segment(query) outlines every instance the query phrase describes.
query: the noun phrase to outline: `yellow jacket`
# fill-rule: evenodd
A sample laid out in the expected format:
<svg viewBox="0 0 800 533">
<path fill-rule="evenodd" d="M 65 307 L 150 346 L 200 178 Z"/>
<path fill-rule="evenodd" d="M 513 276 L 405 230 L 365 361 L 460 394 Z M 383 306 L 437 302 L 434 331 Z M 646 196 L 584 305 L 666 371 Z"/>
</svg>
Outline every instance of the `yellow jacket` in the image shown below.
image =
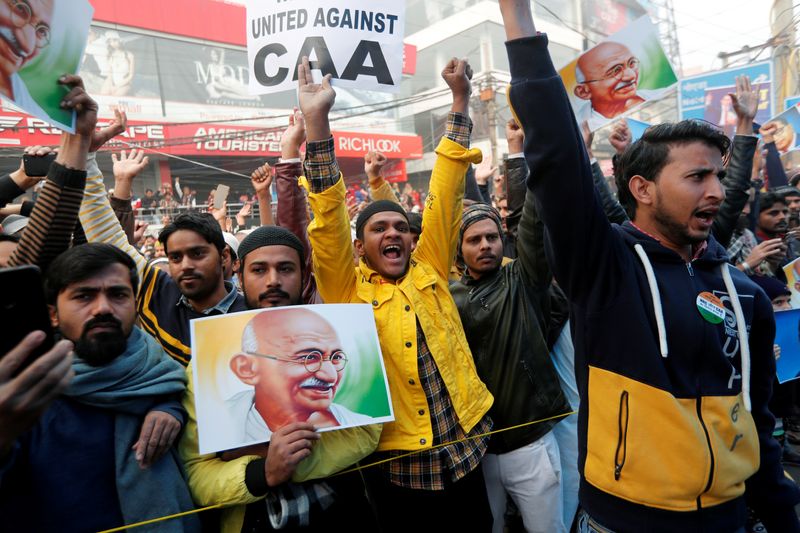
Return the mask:
<svg viewBox="0 0 800 533">
<path fill-rule="evenodd" d="M 179 445 L 179 452 L 186 468 L 189 488 L 196 505 L 202 507 L 219 504 L 223 506 L 220 531 L 224 533 L 240 532 L 243 524 L 246 505 L 264 499 L 266 496 L 255 496 L 249 492 L 245 483 L 245 470 L 249 463 L 262 457 L 257 455 L 244 456 L 225 462 L 214 454 L 201 455 L 198 450 L 198 432 L 194 401 L 192 370 L 191 364 L 187 369 L 188 384 L 183 401 L 187 414 L 187 421 Z M 323 432 L 309 457 L 300 462 L 292 478 L 293 483 L 323 478 L 343 470 L 372 453 L 378 444 L 381 428 L 380 424 Z"/>
<path fill-rule="evenodd" d="M 469 162 L 480 162 L 481 154 L 478 149 L 467 149 L 444 137 L 436 150 L 438 157 L 432 173 L 430 188 L 423 217 L 423 230 L 417 246 L 411 257 L 408 273 L 396 282 L 385 280 L 362 261 L 352 270 L 353 247 L 345 201 L 346 190 L 342 180 L 322 193 L 310 193 L 309 199 L 315 218 L 309 226 L 309 236 L 312 244 L 314 269 L 319 293 L 326 303 L 372 303 L 391 392 L 395 422 L 384 424 L 378 450 L 416 450 L 430 447 L 433 439 L 432 428 L 426 397 L 418 376 L 416 324 L 418 319 L 428 345 L 451 399 L 462 429 L 468 433 L 490 408 L 494 399 L 478 376 L 456 307 L 448 289 L 449 270 L 454 260 L 461 219 L 465 175 Z"/>
</svg>

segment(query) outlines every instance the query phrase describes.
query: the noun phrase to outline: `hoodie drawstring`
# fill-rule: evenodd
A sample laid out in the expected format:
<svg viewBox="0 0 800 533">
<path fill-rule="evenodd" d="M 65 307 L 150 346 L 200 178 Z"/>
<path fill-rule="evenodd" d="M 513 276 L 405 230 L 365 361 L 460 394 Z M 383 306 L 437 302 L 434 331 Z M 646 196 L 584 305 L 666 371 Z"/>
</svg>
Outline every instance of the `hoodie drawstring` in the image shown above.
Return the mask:
<svg viewBox="0 0 800 533">
<path fill-rule="evenodd" d="M 750 385 L 750 355 L 748 338 L 745 319 L 737 291 L 731 277 L 729 268 L 734 268 L 727 263 L 721 263 L 720 269 L 726 289 L 730 297 L 737 324 L 737 333 L 740 346 L 742 379 L 742 392 L 746 411 L 751 412 Z M 637 243 L 634 248 L 644 267 L 651 293 L 659 336 L 661 354 L 665 359 L 668 355 L 668 350 L 663 310 L 660 295 L 652 265 L 642 246 Z"/>
<path fill-rule="evenodd" d="M 736 319 L 738 338 L 740 346 L 742 379 L 742 390 L 745 408 L 749 412 L 751 411 L 750 388 L 750 352 L 745 320 L 740 301 L 734 284 L 731 277 L 729 268 L 734 268 L 727 263 L 722 263 L 720 268 L 725 285 L 730 297 Z"/>
<path fill-rule="evenodd" d="M 651 293 L 659 338 L 660 352 L 663 358 L 668 357 L 668 348 L 666 331 L 662 305 L 659 290 L 653 269 L 648 257 L 641 244 L 636 243 L 634 248 L 643 264 Z"/>
</svg>

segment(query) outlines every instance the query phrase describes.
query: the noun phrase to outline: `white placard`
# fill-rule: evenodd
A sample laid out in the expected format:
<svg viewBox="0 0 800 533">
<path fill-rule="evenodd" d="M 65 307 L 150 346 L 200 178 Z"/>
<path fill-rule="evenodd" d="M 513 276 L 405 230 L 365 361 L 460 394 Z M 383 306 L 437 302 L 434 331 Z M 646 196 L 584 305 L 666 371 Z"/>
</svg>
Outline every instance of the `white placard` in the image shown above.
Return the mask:
<svg viewBox="0 0 800 533">
<path fill-rule="evenodd" d="M 247 25 L 248 61 L 250 70 L 249 89 L 252 94 L 266 94 L 295 89 L 297 82 L 297 67 L 303 56 L 309 56 L 316 82 L 330 72 L 334 86 L 388 92 L 398 92 L 402 76 L 403 44 L 405 10 L 405 0 L 353 0 L 342 2 L 315 0 L 249 0 L 247 4 Z"/>
</svg>

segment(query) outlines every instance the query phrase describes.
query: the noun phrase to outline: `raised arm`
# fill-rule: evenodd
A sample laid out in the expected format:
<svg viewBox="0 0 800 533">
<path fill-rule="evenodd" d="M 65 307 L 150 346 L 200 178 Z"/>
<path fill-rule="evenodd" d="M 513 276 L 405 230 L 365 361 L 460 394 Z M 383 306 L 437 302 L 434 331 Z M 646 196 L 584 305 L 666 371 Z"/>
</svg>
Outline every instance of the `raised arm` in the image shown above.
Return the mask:
<svg viewBox="0 0 800 533">
<path fill-rule="evenodd" d="M 724 247 L 728 247 L 738 219 L 742 211 L 749 200 L 749 193 L 753 159 L 758 140 L 753 134 L 753 120 L 756 114 L 758 105 L 758 98 L 757 91 L 751 87 L 749 76 L 741 76 L 736 78 L 736 94 L 730 94 L 738 120 L 730 161 L 728 165 L 726 175 L 722 182 L 725 189 L 725 198 L 713 223 L 712 230 L 715 238 Z"/>
<path fill-rule="evenodd" d="M 560 285 L 571 298 L 579 301 L 590 296 L 599 304 L 610 301 L 620 274 L 619 242 L 596 197 L 590 165 L 578 126 L 562 82 L 555 69 L 548 53 L 546 35 L 537 35 L 527 0 L 500 0 L 500 6 L 508 38 L 507 47 L 512 79 L 508 95 L 512 110 L 525 135 L 525 155 L 531 174 L 528 185 L 536 196 L 538 212 L 546 227 L 548 236 L 547 246 L 548 258 Z M 592 273 L 588 275 L 585 267 L 592 264 Z M 600 284 L 595 282 L 598 277 L 609 282 Z"/>
<path fill-rule="evenodd" d="M 353 266 L 353 244 L 351 238 L 349 217 L 345 203 L 346 191 L 335 155 L 333 138 L 331 134 L 328 115 L 335 100 L 335 92 L 330 84 L 330 74 L 324 77 L 321 84 L 313 84 L 308 58 L 304 57 L 298 68 L 299 102 L 306 124 L 307 146 L 304 164 L 306 183 L 309 188 L 309 200 L 315 219 L 309 224 L 309 238 L 312 245 L 314 272 L 319 293 L 325 303 L 349 302 L 354 298 L 356 287 L 356 275 Z"/>
<path fill-rule="evenodd" d="M 311 302 L 316 290 L 315 278 L 312 274 L 313 268 L 312 252 L 308 232 L 309 219 L 308 214 L 308 204 L 304 191 L 299 182 L 303 170 L 300 155 L 300 149 L 306 140 L 305 122 L 302 114 L 296 108 L 289 120 L 289 124 L 281 138 L 281 158 L 275 167 L 275 180 L 277 191 L 277 225 L 288 229 L 299 239 L 303 246 L 305 260 L 303 286 L 303 302 Z"/>
<path fill-rule="evenodd" d="M 769 189 L 773 189 L 779 187 L 788 185 L 788 178 L 782 164 L 779 153 L 774 141 L 774 135 L 777 131 L 777 126 L 774 122 L 764 125 L 760 130 L 767 152 L 765 164 L 769 183 Z"/>
<path fill-rule="evenodd" d="M 55 161 L 48 172 L 48 178 L 31 214 L 30 220 L 19 245 L 9 260 L 9 266 L 24 264 L 34 264 L 45 270 L 51 261 L 62 252 L 68 249 L 77 220 L 86 179 L 87 154 L 93 142 L 97 120 L 97 105 L 85 90 L 81 78 L 77 76 L 65 76 L 60 82 L 72 88 L 62 101 L 62 107 L 76 110 L 75 134 L 62 133 L 60 149 Z M 50 151 L 42 148 L 36 151 L 42 155 Z"/>
<path fill-rule="evenodd" d="M 471 90 L 472 71 L 467 61 L 452 58 L 442 72 L 442 77 L 449 86 L 453 96 L 453 103 L 448 117 L 446 133 L 436 149 L 437 158 L 432 172 L 425 209 L 423 213 L 422 232 L 414 254 L 418 259 L 431 265 L 443 279 L 447 279 L 455 258 L 458 237 L 461 221 L 466 172 L 470 163 L 479 163 L 482 157 L 479 149 L 469 149 L 469 141 L 472 127 L 468 107 Z"/>
<path fill-rule="evenodd" d="M 622 224 L 629 219 L 624 209 L 619 203 L 610 188 L 600 165 L 594 156 L 592 146 L 594 134 L 590 131 L 587 121 L 581 125 L 584 143 L 591 165 L 594 187 L 606 216 L 611 223 Z M 626 121 L 622 120 L 614 124 L 608 141 L 615 149 L 617 155 L 622 154 L 631 143 L 632 137 Z"/>
<path fill-rule="evenodd" d="M 95 155 L 91 154 L 88 160 L 87 176 L 87 183 L 80 211 L 80 221 L 89 242 L 102 242 L 114 245 L 128 254 L 136 262 L 139 275 L 141 280 L 147 263 L 143 255 L 131 244 L 112 207 L 108 198 L 102 175 L 96 162 Z M 129 154 L 124 151 L 117 157 L 113 156 L 116 188 L 115 195 L 129 195 L 132 182 L 135 176 L 148 164 L 148 160 L 137 150 L 133 150 Z"/>
<path fill-rule="evenodd" d="M 368 178 L 370 194 L 373 201 L 386 200 L 399 204 L 400 202 L 391 186 L 385 180 L 382 175 L 382 170 L 388 161 L 385 155 L 379 152 L 371 151 L 364 155 L 364 168 Z"/>
</svg>

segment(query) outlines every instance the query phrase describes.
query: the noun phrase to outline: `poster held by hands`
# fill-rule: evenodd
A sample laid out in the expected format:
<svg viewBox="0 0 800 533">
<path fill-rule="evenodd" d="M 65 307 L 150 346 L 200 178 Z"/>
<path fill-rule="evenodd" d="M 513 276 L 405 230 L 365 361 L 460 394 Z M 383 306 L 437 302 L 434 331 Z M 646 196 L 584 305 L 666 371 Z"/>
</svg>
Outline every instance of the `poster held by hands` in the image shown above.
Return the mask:
<svg viewBox="0 0 800 533">
<path fill-rule="evenodd" d="M 48 122 L 69 133 L 74 133 L 75 111 L 61 109 L 60 102 L 70 89 L 57 82 L 62 75 L 77 73 L 87 40 L 93 9 L 87 0 L 45 0 L 34 2 L 19 0 L 0 1 L 0 96 L 25 112 Z"/>
<path fill-rule="evenodd" d="M 247 24 L 248 60 L 250 69 L 249 88 L 252 94 L 266 94 L 295 89 L 297 84 L 297 66 L 305 55 L 310 59 L 315 82 L 319 82 L 324 74 L 332 74 L 332 85 L 345 88 L 389 92 L 398 92 L 402 76 L 405 5 L 404 0 L 351 0 L 336 3 L 320 0 L 249 0 L 247 4 Z"/>
<path fill-rule="evenodd" d="M 209 453 L 267 442 L 275 431 L 292 422 L 311 422 L 319 432 L 394 421 L 394 417 L 386 374 L 371 305 L 362 304 L 328 304 L 261 309 L 192 320 L 192 371 L 200 453 Z"/>
<path fill-rule="evenodd" d="M 591 131 L 595 131 L 642 105 L 643 103 L 661 98 L 678 82 L 677 77 L 660 43 L 657 29 L 646 15 L 582 54 L 559 71 L 573 107 L 578 123 L 588 122 Z"/>
</svg>

